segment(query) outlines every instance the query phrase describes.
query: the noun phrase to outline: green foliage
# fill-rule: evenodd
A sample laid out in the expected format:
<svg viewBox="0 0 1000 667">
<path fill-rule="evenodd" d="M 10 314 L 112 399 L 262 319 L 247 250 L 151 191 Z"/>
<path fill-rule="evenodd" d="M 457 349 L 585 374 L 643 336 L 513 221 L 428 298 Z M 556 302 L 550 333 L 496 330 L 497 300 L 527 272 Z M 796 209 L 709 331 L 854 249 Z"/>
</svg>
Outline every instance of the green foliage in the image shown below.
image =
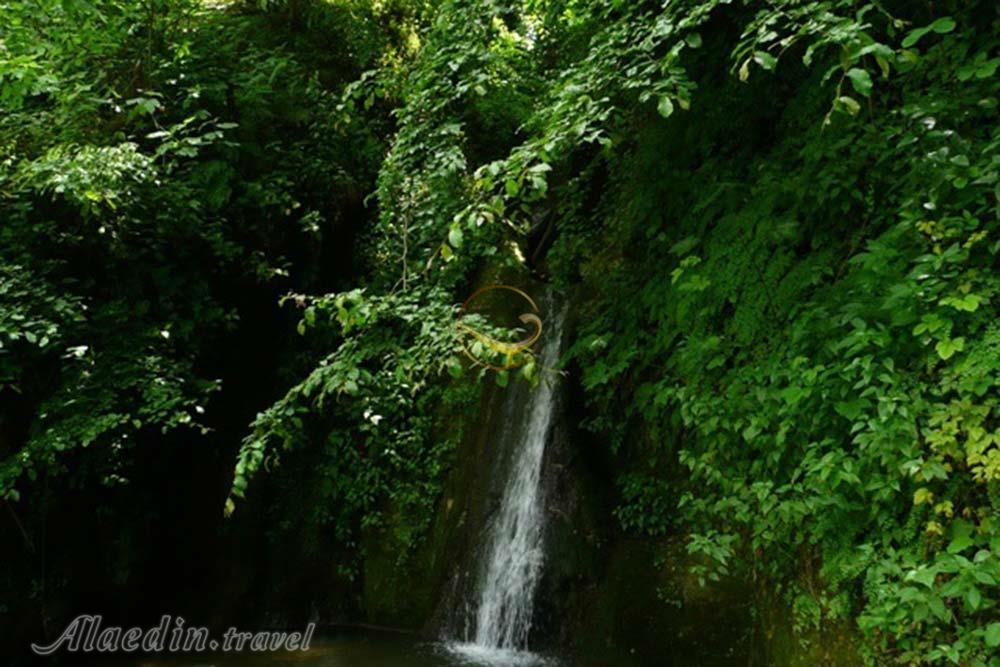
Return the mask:
<svg viewBox="0 0 1000 667">
<path fill-rule="evenodd" d="M 421 50 L 411 64 L 392 58 L 347 87 L 337 106 L 337 128 L 352 133 L 379 103 L 394 105 L 395 134 L 378 174 L 376 196 L 380 204 L 377 223 L 368 231 L 366 287 L 313 298 L 299 294 L 291 298 L 303 308 L 300 334 L 315 328 L 329 335 L 323 342 L 334 350 L 280 400 L 258 416 L 240 451 L 227 512 L 233 512 L 253 476 L 283 451 L 325 442 L 321 473 L 328 481 L 321 504 L 340 540 L 353 543 L 357 528 L 382 525 L 387 514 L 394 515 L 393 526 L 405 526 L 407 534 L 397 536 L 402 544 L 413 547 L 421 538 L 430 521 L 451 452 L 461 433 L 462 420 L 454 418 L 471 397 L 469 383 L 463 382 L 462 335 L 455 323 L 467 276 L 481 263 L 518 264 L 516 246 L 504 240 L 498 216 L 487 210 L 476 220 L 457 219 L 470 186 L 470 170 L 499 142 L 494 132 L 514 133 L 528 107 L 528 89 L 536 85 L 526 51 L 529 25 L 494 1 L 446 3 L 428 26 Z M 538 379 L 530 359 L 520 372 L 526 380 Z M 469 349 L 486 360 L 489 352 L 473 341 Z M 512 334 L 487 327 L 481 320 L 476 327 L 493 335 Z M 496 382 L 504 387 L 509 376 L 498 372 Z"/>
<path fill-rule="evenodd" d="M 976 80 L 964 62 L 988 63 L 997 46 L 995 14 L 984 23 L 974 8 L 905 34 L 903 20 L 860 5 L 857 13 L 837 13 L 856 3 L 825 3 L 825 15 L 805 2 L 800 9 L 777 6 L 754 17 L 734 52 L 739 79 L 749 82 L 752 65 L 774 70 L 786 50 L 821 70 L 791 73 L 781 82 L 790 99 L 783 109 L 752 109 L 750 100 L 715 111 L 703 106 L 698 132 L 639 119 L 637 142 L 605 168 L 619 178 L 607 189 L 587 233 L 612 241 L 610 248 L 566 239 L 567 267 L 575 266 L 596 296 L 588 305 L 576 351 L 591 401 L 592 427 L 620 448 L 645 457 L 647 471 L 674 459 L 689 471 L 664 488 L 653 482 L 638 486 L 632 473 L 622 478 L 624 524 L 632 528 L 671 525 L 691 533 L 690 550 L 700 556 L 699 575 L 733 573 L 773 581 L 793 606 L 819 619 L 858 618 L 872 662 L 989 664 L 996 650 L 986 637 L 998 603 L 996 420 L 995 277 L 999 154 L 990 128 L 999 92 L 988 74 Z M 700 93 L 705 105 L 737 95 L 731 84 L 712 81 Z M 777 126 L 767 143 L 733 125 L 740 113 L 749 127 Z M 826 86 L 834 86 L 832 110 L 816 119 Z M 846 101 L 847 85 L 870 105 Z M 824 75 L 824 51 L 840 56 Z M 730 149 L 736 136 L 753 148 Z M 574 233 L 588 222 L 566 221 Z"/>
<path fill-rule="evenodd" d="M 997 19 L 990 7 L 949 4 L 932 17 L 919 7 L 895 8 L 848 0 L 743 6 L 732 2 L 583 3 L 500 7 L 495 3 L 444 3 L 402 97 L 399 133 L 380 174 L 381 223 L 377 255 L 391 272 L 382 284 L 406 287 L 412 279 L 448 285 L 542 216 L 556 218 L 560 235 L 550 259 L 563 281 L 586 283 L 582 333 L 574 351 L 590 402 L 588 423 L 641 469 L 623 476 L 620 517 L 625 527 L 656 535 L 674 526 L 688 532 L 704 578 L 734 572 L 772 580 L 807 627 L 854 615 L 867 635 L 871 661 L 987 663 L 992 653 L 985 628 L 996 607 L 996 459 L 992 338 L 998 158 L 990 120 L 998 107 L 994 65 Z M 498 14 L 506 29 L 534 34 L 506 56 L 523 78 L 505 74 L 512 90 L 533 92 L 533 103 L 508 155 L 476 164 L 475 137 L 467 137 L 469 99 L 500 70 L 491 46 Z M 915 598 L 906 578 L 924 566 L 935 574 Z M 649 473 L 667 467 L 670 484 Z"/>
<path fill-rule="evenodd" d="M 733 573 L 774 581 L 807 629 L 833 619 L 858 618 L 870 661 L 988 663 L 993 652 L 986 628 L 996 609 L 996 468 L 993 315 L 998 158 L 990 121 L 998 105 L 993 63 L 998 19 L 989 7 L 948 5 L 941 15 L 847 0 L 743 6 L 732 2 L 602 3 L 521 7 L 459 2 L 444 4 L 406 84 L 398 134 L 380 175 L 381 224 L 376 241 L 387 287 L 425 281 L 448 286 L 542 216 L 556 219 L 560 236 L 549 260 L 563 281 L 586 284 L 576 357 L 589 400 L 588 424 L 633 463 L 621 481 L 623 503 L 617 513 L 625 527 L 657 536 L 675 527 L 688 533 L 701 578 Z M 468 108 L 497 72 L 534 99 L 508 155 L 475 164 Z M 531 26 L 499 65 L 493 56 L 498 15 L 500 32 Z M 912 576 L 926 577 L 923 590 L 907 583 Z"/>
<path fill-rule="evenodd" d="M 339 88 L 374 61 L 353 59 L 390 51 L 391 34 L 381 32 L 375 16 L 352 3 L 308 10 L 308 22 L 335 29 L 341 45 L 318 56 L 307 41 L 309 34 L 291 31 L 287 14 L 223 9 L 185 0 L 128 3 L 108 2 L 12 2 L 0 7 L 4 35 L 0 45 L 0 143 L 4 148 L 0 183 L 0 422 L 28 425 L 0 454 L 0 497 L 15 498 L 34 490 L 30 482 L 41 476 L 69 474 L 75 483 L 128 483 L 135 448 L 154 446 L 159 434 L 182 429 L 191 437 L 206 436 L 220 379 L 210 370 L 216 347 L 237 327 L 245 301 L 232 295 L 246 290 L 269 302 L 288 286 L 287 255 L 320 245 L 322 234 L 340 230 L 339 210 L 353 206 L 359 181 L 371 180 L 379 146 L 365 125 L 347 137 L 330 122 Z M 316 274 L 305 264 L 293 279 L 306 286 Z"/>
<path fill-rule="evenodd" d="M 619 522 L 645 535 L 685 534 L 701 580 L 740 575 L 780 592 L 803 634 L 831 621 L 856 620 L 869 663 L 996 665 L 1000 595 L 1000 330 L 996 321 L 1000 154 L 996 128 L 1000 29 L 995 2 L 883 3 L 848 0 L 802 0 L 797 2 L 529 0 L 266 2 L 217 7 L 184 0 L 137 3 L 44 1 L 0 6 L 0 147 L 0 396 L 17 396 L 28 434 L 0 459 L 0 495 L 15 499 L 40 474 L 95 472 L 107 483 L 127 482 L 129 454 L 139 436 L 189 427 L 204 435 L 218 381 L 205 362 L 242 315 L 236 293 L 249 289 L 271 303 L 282 292 L 301 311 L 299 356 L 285 365 L 279 400 L 259 413 L 239 451 L 228 511 L 262 470 L 272 470 L 285 502 L 308 509 L 300 524 L 284 511 L 286 529 L 320 525 L 355 550 L 360 529 L 392 522 L 412 546 L 426 529 L 462 425 L 452 414 L 468 404 L 475 383 L 463 379 L 455 309 L 481 269 L 540 267 L 557 281 L 581 286 L 573 359 L 587 402 L 580 417 L 621 459 Z M 335 282 L 318 258 L 361 228 L 361 249 Z M 361 201 L 372 190 L 370 220 Z"/>
<path fill-rule="evenodd" d="M 454 325 L 456 310 L 440 295 L 428 295 L 419 291 L 376 297 L 367 295 L 363 289 L 312 299 L 302 296 L 290 297 L 304 310 L 299 330 L 337 328 L 335 348 L 307 377 L 270 408 L 258 415 L 240 453 L 233 484 L 233 498 L 243 498 L 249 479 L 280 452 L 298 448 L 320 439 L 326 443 L 323 471 L 328 487 L 319 507 L 336 514 L 332 522 L 340 538 L 349 541 L 357 517 L 366 525 L 376 524 L 387 501 L 397 511 L 413 518 L 407 523 L 417 536 L 426 527 L 442 476 L 445 454 L 453 447 L 460 430 L 453 424 L 443 433 L 434 429 L 438 409 L 459 411 L 462 393 L 449 392 L 439 380 L 454 365 L 459 333 Z M 432 308 L 420 306 L 426 302 L 442 304 Z M 236 509 L 231 498 L 226 511 Z"/>
</svg>

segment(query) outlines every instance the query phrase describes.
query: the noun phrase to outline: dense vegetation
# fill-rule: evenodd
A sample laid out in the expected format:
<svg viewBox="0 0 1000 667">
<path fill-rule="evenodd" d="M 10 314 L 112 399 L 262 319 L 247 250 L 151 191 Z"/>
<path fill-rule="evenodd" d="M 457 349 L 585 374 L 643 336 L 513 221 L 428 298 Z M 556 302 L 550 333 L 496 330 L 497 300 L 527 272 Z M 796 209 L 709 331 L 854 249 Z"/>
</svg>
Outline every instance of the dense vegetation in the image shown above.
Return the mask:
<svg viewBox="0 0 1000 667">
<path fill-rule="evenodd" d="M 263 484 L 277 501 L 258 521 L 354 554 L 362 530 L 390 522 L 407 546 L 424 539 L 461 430 L 454 420 L 483 380 L 506 384 L 508 375 L 473 371 L 461 356 L 456 309 L 483 271 L 532 269 L 572 292 L 578 324 L 568 366 L 587 397 L 578 418 L 618 460 L 616 517 L 625 530 L 652 537 L 683 534 L 700 578 L 740 577 L 793 610 L 798 632 L 844 622 L 857 628 L 861 656 L 870 663 L 996 665 L 1000 644 L 1000 333 L 996 320 L 1000 218 L 1000 138 L 994 137 L 1000 101 L 1000 13 L 994 2 L 735 1 L 455 0 L 447 2 L 334 0 L 215 5 L 191 0 L 152 0 L 142 3 L 37 0 L 0 3 L 0 221 L 0 488 L 16 539 L 7 573 L 27 572 L 31 584 L 6 585 L 12 597 L 53 585 L 30 564 L 48 503 L 70 502 L 82 489 L 101 496 L 108 512 L 124 513 L 129 502 L 157 503 L 156 490 L 123 491 L 152 466 L 182 481 L 191 462 L 161 454 L 180 438 L 214 450 L 192 461 L 237 461 L 202 512 L 239 515 Z"/>
</svg>

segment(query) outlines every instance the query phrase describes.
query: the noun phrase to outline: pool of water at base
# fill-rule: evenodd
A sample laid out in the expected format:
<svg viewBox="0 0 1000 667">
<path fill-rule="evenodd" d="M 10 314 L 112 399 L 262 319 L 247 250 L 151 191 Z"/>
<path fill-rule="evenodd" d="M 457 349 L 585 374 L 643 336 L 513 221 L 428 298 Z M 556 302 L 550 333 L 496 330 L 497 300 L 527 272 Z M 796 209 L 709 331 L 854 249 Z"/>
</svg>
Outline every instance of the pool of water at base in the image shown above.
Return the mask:
<svg viewBox="0 0 1000 667">
<path fill-rule="evenodd" d="M 470 644 L 442 642 L 430 642 L 408 635 L 378 632 L 352 632 L 327 635 L 313 641 L 308 651 L 282 651 L 270 653 L 243 653 L 152 656 L 107 656 L 101 659 L 85 660 L 80 667 L 632 667 L 638 663 L 626 659 L 567 658 L 526 652 L 491 649 Z"/>
</svg>

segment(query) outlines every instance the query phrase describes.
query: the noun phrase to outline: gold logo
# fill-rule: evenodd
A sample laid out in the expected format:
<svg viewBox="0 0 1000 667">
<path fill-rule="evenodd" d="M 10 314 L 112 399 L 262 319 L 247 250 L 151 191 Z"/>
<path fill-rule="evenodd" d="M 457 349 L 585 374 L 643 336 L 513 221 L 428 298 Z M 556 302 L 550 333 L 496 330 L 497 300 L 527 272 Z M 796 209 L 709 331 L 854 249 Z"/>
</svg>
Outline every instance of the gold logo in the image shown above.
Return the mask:
<svg viewBox="0 0 1000 667">
<path fill-rule="evenodd" d="M 469 306 L 487 292 L 502 290 L 514 293 L 529 304 L 532 312 L 526 312 L 519 315 L 519 320 L 524 324 L 533 326 L 533 331 L 523 339 L 511 342 L 501 341 L 469 326 L 460 321 L 457 325 L 460 330 L 468 335 L 462 343 L 465 354 L 476 364 L 497 371 L 504 371 L 526 364 L 531 357 L 530 349 L 541 335 L 543 326 L 538 307 L 534 300 L 522 290 L 508 285 L 497 284 L 484 287 L 476 291 L 463 303 L 459 313 L 460 318 L 467 314 Z M 491 350 L 494 354 L 485 358 L 470 347 L 470 339 L 479 343 L 481 348 Z M 504 360 L 498 363 L 493 362 L 497 356 Z"/>
</svg>

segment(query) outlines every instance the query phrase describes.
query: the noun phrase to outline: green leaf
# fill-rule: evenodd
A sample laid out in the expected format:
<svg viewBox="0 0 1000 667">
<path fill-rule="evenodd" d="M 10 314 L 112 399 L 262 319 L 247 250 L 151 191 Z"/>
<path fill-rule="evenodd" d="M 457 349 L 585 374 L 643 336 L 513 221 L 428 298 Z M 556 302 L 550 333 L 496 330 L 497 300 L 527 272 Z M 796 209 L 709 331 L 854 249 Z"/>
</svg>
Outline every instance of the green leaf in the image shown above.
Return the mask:
<svg viewBox="0 0 1000 667">
<path fill-rule="evenodd" d="M 673 245 L 669 250 L 670 253 L 677 256 L 682 256 L 687 254 L 691 250 L 698 245 L 699 241 L 698 236 L 691 235 L 682 239 Z"/>
<path fill-rule="evenodd" d="M 460 248 L 463 241 L 463 232 L 457 225 L 453 225 L 450 230 L 448 236 L 449 244 L 455 248 Z"/>
<path fill-rule="evenodd" d="M 674 105 L 668 96 L 661 96 L 657 108 L 659 113 L 665 118 L 670 116 L 674 110 Z"/>
<path fill-rule="evenodd" d="M 928 488 L 918 488 L 914 494 L 913 501 L 914 505 L 919 505 L 932 502 L 934 495 Z"/>
<path fill-rule="evenodd" d="M 932 588 L 935 582 L 936 574 L 934 570 L 927 568 L 920 568 L 922 569 L 910 571 L 906 576 L 906 580 L 918 583 L 928 588 Z"/>
<path fill-rule="evenodd" d="M 849 96 L 842 96 L 837 99 L 838 106 L 846 111 L 851 115 L 857 115 L 860 110 L 860 105 L 856 100 Z"/>
<path fill-rule="evenodd" d="M 904 39 L 902 43 L 903 48 L 908 48 L 913 46 L 924 36 L 931 32 L 942 34 L 948 33 L 954 30 L 956 26 L 956 22 L 950 17 L 942 17 L 928 26 L 912 30 Z"/>
<path fill-rule="evenodd" d="M 902 42 L 902 48 L 909 48 L 915 45 L 922 37 L 930 32 L 930 27 L 923 27 L 921 28 L 915 29 L 908 33 Z"/>
<path fill-rule="evenodd" d="M 987 645 L 992 648 L 995 647 L 1000 646 L 1000 622 L 995 622 L 986 627 L 984 638 Z"/>
<path fill-rule="evenodd" d="M 783 389 L 780 393 L 781 398 L 789 405 L 794 405 L 806 394 L 801 387 L 794 386 L 790 386 Z"/>
<path fill-rule="evenodd" d="M 756 51 L 753 57 L 755 62 L 764 69 L 769 71 L 774 69 L 777 63 L 777 59 L 769 53 L 762 51 Z"/>
<path fill-rule="evenodd" d="M 869 74 L 866 70 L 858 68 L 853 68 L 848 71 L 846 75 L 850 80 L 855 91 L 865 97 L 869 97 L 872 90 L 873 84 L 872 80 Z"/>
<path fill-rule="evenodd" d="M 975 312 L 984 300 L 983 297 L 977 294 L 966 294 L 959 297 L 947 297 L 941 301 L 942 305 L 947 305 L 959 310 L 967 312 Z"/>
<path fill-rule="evenodd" d="M 956 554 L 973 545 L 973 540 L 972 536 L 974 528 L 972 524 L 967 521 L 961 520 L 956 520 L 951 529 L 952 538 L 947 549 L 949 553 Z"/>
<path fill-rule="evenodd" d="M 834 405 L 834 408 L 837 413 L 849 420 L 853 421 L 862 414 L 863 409 L 867 407 L 867 401 L 863 399 L 854 399 L 856 400 L 839 402 Z"/>
<path fill-rule="evenodd" d="M 979 589 L 975 587 L 971 587 L 966 593 L 965 597 L 965 601 L 970 611 L 975 612 L 980 606 L 982 599 Z"/>
<path fill-rule="evenodd" d="M 891 70 L 889 62 L 884 58 L 880 56 L 876 56 L 876 61 L 880 69 L 883 78 L 888 78 Z"/>
<path fill-rule="evenodd" d="M 935 32 L 939 34 L 951 33 L 956 27 L 956 22 L 950 17 L 942 17 L 931 24 L 930 28 Z"/>
<path fill-rule="evenodd" d="M 939 620 L 947 622 L 951 619 L 951 613 L 945 604 L 942 598 L 932 594 L 928 601 L 928 604 L 932 612 Z"/>
<path fill-rule="evenodd" d="M 946 360 L 950 359 L 955 353 L 964 350 L 965 340 L 961 337 L 952 339 L 948 339 L 940 341 L 936 344 L 935 348 L 941 359 Z"/>
</svg>

